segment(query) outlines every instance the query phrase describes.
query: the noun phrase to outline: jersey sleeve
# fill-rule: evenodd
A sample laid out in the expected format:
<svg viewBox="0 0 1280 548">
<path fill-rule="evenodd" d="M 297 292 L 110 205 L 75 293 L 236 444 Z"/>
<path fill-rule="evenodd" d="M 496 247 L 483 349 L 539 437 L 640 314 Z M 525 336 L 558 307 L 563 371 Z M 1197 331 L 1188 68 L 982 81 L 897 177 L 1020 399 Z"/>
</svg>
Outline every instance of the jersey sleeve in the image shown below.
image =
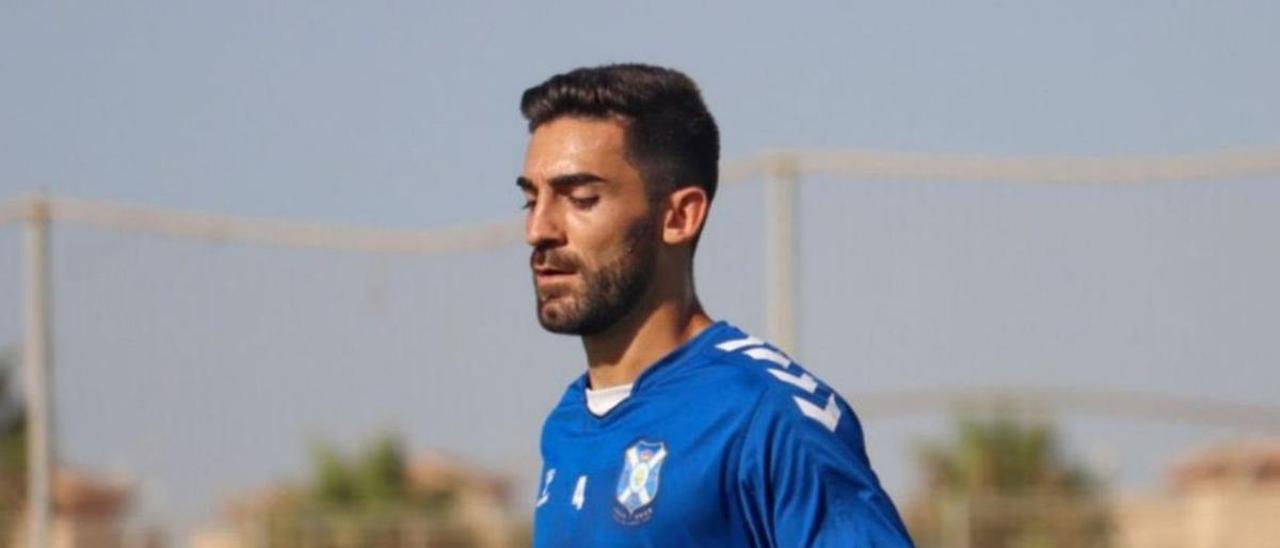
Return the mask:
<svg viewBox="0 0 1280 548">
<path fill-rule="evenodd" d="M 851 408 L 837 395 L 823 387 L 812 393 L 787 389 L 781 386 L 763 396 L 748 425 L 740 455 L 739 474 L 749 527 L 757 545 L 768 546 L 912 547 L 912 542 L 894 506 L 872 470 L 864 447 L 862 430 Z"/>
</svg>

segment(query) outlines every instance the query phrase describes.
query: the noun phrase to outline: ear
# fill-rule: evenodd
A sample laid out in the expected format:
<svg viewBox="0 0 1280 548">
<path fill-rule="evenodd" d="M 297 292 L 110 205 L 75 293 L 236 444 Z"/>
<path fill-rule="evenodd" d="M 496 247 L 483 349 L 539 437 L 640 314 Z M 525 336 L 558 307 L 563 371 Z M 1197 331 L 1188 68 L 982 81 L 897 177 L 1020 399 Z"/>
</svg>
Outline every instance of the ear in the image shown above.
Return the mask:
<svg viewBox="0 0 1280 548">
<path fill-rule="evenodd" d="M 709 208 L 709 199 L 705 190 L 696 186 L 685 186 L 674 191 L 667 197 L 662 229 L 662 237 L 665 244 L 672 245 L 680 245 L 693 242 L 697 237 L 705 222 Z"/>
</svg>

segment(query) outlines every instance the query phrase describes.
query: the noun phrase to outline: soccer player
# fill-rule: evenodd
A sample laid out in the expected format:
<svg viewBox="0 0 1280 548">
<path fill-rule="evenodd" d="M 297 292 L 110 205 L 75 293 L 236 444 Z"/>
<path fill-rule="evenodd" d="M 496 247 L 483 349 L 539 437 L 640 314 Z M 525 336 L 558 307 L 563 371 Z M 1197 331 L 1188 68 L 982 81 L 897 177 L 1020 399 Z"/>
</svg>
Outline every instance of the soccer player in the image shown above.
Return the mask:
<svg viewBox="0 0 1280 548">
<path fill-rule="evenodd" d="M 550 332 L 581 336 L 588 370 L 572 384 L 545 421 L 541 443 L 543 466 L 535 512 L 535 546 L 911 546 L 911 541 L 895 509 L 868 463 L 861 427 L 848 403 L 780 350 L 723 321 L 713 321 L 698 302 L 693 279 L 693 256 L 717 187 L 719 132 L 693 81 L 679 71 L 629 63 L 580 69 L 556 76 L 524 92 L 520 105 L 531 133 L 518 185 L 524 195 L 538 322 Z"/>
</svg>

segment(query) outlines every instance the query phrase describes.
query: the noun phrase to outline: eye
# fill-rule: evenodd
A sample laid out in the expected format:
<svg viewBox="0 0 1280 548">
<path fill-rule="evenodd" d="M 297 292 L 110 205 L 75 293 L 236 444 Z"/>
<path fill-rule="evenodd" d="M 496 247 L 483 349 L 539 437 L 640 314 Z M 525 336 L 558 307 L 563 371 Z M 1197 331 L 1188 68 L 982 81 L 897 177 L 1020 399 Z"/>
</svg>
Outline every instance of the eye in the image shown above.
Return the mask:
<svg viewBox="0 0 1280 548">
<path fill-rule="evenodd" d="M 525 210 L 532 210 L 536 204 L 536 201 L 531 199 L 526 199 L 522 205 L 521 205 L 520 209 Z"/>
<path fill-rule="evenodd" d="M 574 197 L 572 196 L 568 198 L 574 206 L 579 209 L 588 209 L 596 204 L 599 200 L 599 196 L 583 197 Z"/>
</svg>

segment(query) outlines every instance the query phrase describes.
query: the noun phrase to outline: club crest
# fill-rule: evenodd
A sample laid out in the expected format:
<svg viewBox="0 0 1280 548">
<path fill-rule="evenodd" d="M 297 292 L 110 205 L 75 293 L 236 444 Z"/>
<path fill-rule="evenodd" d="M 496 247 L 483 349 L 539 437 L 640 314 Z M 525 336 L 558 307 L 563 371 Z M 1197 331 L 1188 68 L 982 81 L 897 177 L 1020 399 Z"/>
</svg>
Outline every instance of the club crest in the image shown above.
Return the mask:
<svg viewBox="0 0 1280 548">
<path fill-rule="evenodd" d="M 651 504 L 658 494 L 661 467 L 667 455 L 665 444 L 661 442 L 654 443 L 641 440 L 624 451 L 623 466 L 618 482 L 616 498 L 617 506 L 614 512 L 615 518 L 623 524 L 634 525 L 646 522 L 652 515 Z"/>
</svg>

